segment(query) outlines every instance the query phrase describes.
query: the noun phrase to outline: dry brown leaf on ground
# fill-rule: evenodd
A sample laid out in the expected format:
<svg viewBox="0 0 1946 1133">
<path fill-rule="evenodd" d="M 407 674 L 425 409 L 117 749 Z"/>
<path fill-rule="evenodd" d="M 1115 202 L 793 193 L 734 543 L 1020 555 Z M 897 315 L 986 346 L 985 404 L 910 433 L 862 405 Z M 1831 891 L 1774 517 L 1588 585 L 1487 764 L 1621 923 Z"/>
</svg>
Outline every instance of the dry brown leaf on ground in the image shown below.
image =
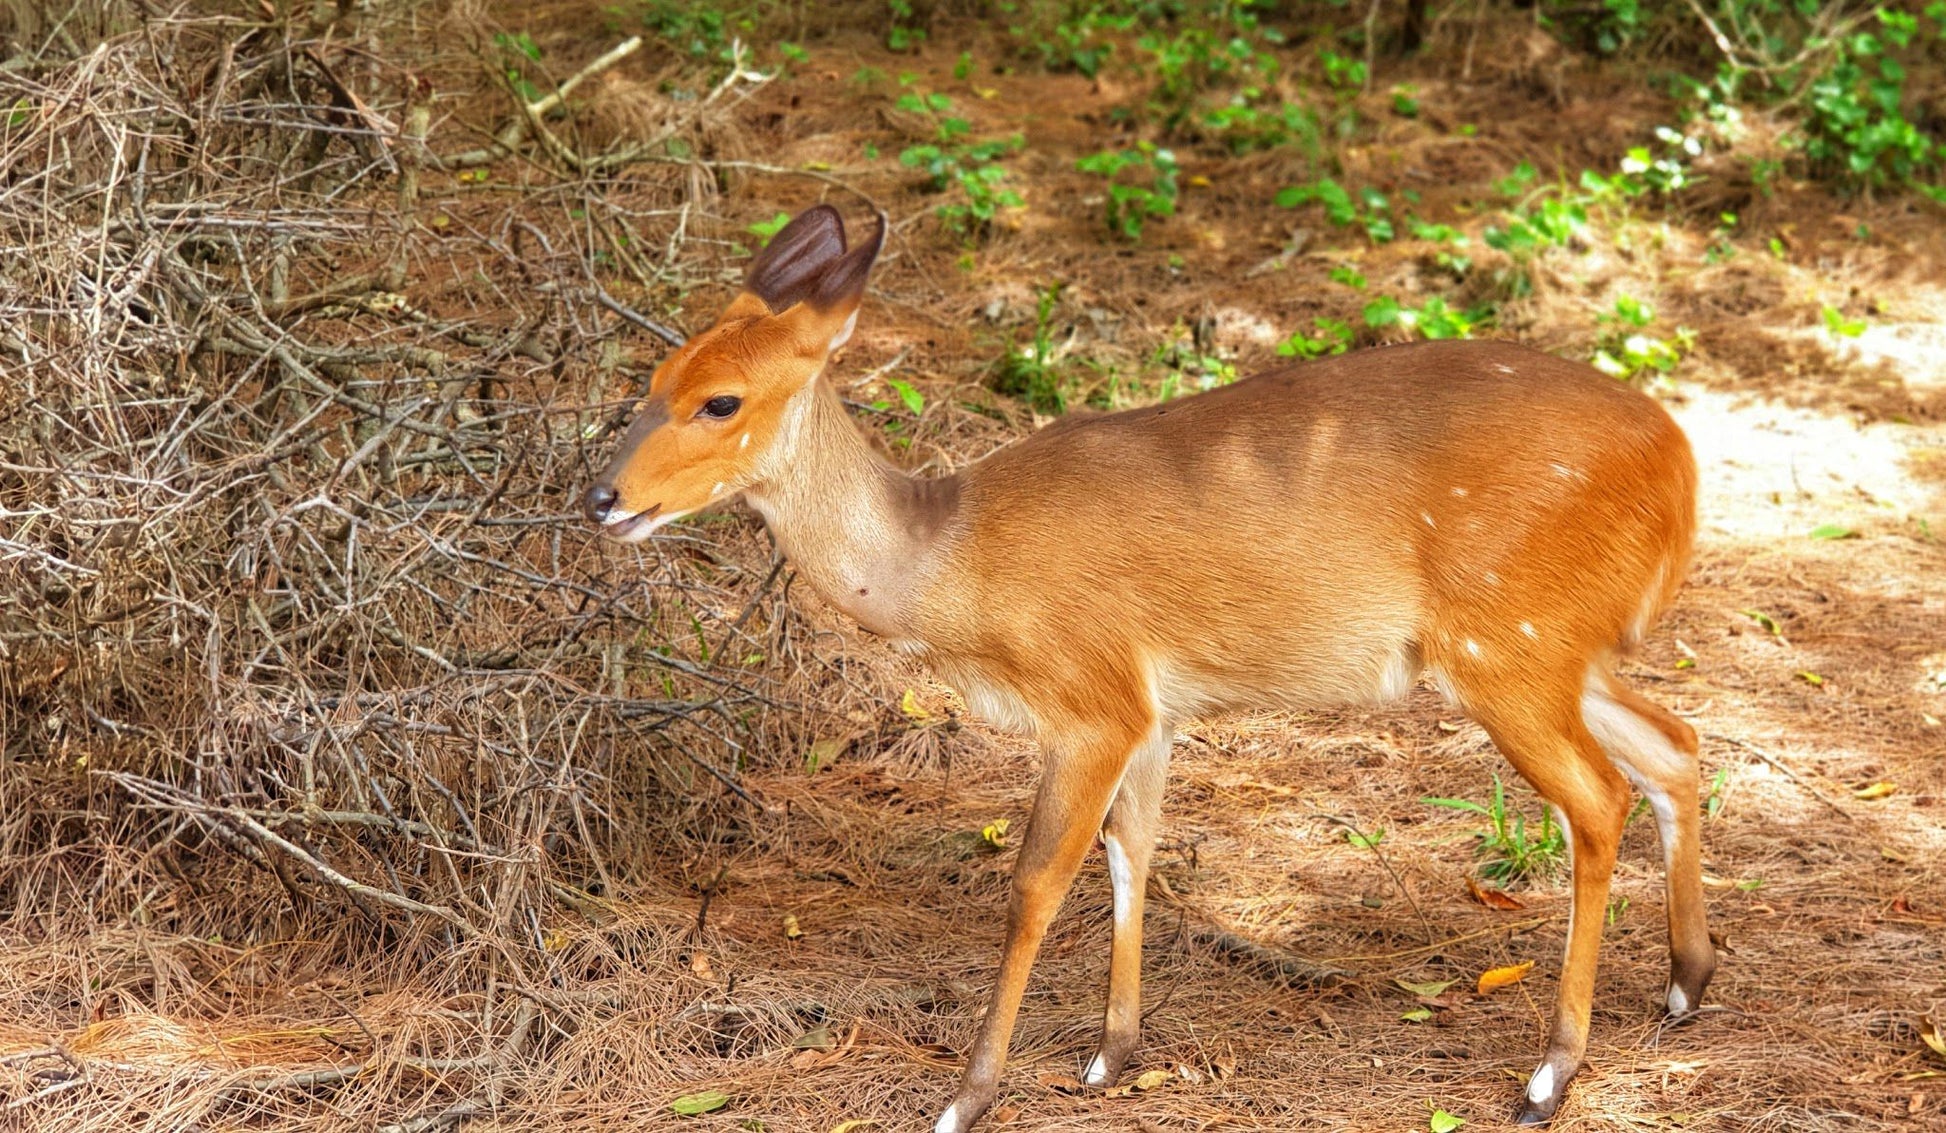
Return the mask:
<svg viewBox="0 0 1946 1133">
<path fill-rule="evenodd" d="M 1535 965 L 1535 961 L 1527 960 L 1516 964 L 1492 968 L 1482 973 L 1478 981 L 1477 988 L 1478 994 L 1485 994 L 1517 983 L 1523 980 Z"/>
<path fill-rule="evenodd" d="M 1933 1017 L 1923 1017 L 1919 1033 L 1924 1044 L 1935 1054 L 1942 1058 L 1946 1058 L 1946 1030 Z"/>
<path fill-rule="evenodd" d="M 1526 909 L 1525 904 L 1502 890 L 1480 885 L 1476 879 L 1469 877 L 1466 882 L 1467 893 L 1478 903 L 1497 910 L 1514 911 Z"/>
</svg>

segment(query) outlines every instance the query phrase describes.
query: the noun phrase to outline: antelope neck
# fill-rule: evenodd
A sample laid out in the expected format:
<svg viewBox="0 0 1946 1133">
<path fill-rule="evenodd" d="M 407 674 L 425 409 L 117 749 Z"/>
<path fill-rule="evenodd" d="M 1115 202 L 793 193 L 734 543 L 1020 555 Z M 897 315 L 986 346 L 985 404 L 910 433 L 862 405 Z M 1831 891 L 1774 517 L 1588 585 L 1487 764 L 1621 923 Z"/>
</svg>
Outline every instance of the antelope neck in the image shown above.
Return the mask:
<svg viewBox="0 0 1946 1133">
<path fill-rule="evenodd" d="M 785 438 L 762 478 L 745 492 L 794 566 L 819 595 L 873 633 L 897 639 L 911 636 L 910 606 L 916 587 L 958 506 L 958 478 L 922 479 L 905 474 L 876 452 L 846 412 L 835 390 L 820 376 L 791 411 L 803 415 L 795 430 L 786 424 Z"/>
</svg>

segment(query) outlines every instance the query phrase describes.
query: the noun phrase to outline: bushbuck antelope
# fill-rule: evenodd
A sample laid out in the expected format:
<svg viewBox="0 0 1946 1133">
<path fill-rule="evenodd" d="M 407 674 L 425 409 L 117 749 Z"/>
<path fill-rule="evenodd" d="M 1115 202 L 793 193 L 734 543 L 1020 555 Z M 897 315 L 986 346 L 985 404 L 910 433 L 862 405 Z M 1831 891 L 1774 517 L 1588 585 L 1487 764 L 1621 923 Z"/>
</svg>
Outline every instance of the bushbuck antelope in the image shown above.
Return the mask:
<svg viewBox="0 0 1946 1133">
<path fill-rule="evenodd" d="M 1046 762 L 1017 862 L 997 982 L 955 1097 L 936 1122 L 936 1133 L 968 1130 L 994 1101 L 1026 980 L 1045 932 L 1098 831 L 1105 842 L 1114 916 L 1105 1027 L 1085 1081 L 1112 1085 L 1137 1045 L 1143 901 L 1173 733 L 1179 721 L 1220 712 L 1381 701 L 1405 695 L 1421 676 L 1475 719 L 1558 815 L 1572 854 L 1572 908 L 1551 1038 L 1517 1111 L 1525 1123 L 1549 1120 L 1583 1059 L 1609 883 L 1634 784 L 1653 807 L 1664 852 L 1672 968 L 1665 1005 L 1678 1016 L 1697 1006 L 1715 965 L 1700 882 L 1696 740 L 1691 727 L 1618 681 L 1610 658 L 1642 634 L 1678 591 L 1692 547 L 1696 472 L 1686 437 L 1657 403 L 1581 364 L 1499 342 L 1438 342 L 1370 350 L 1303 364 L 1153 407 L 1063 420 L 948 477 L 913 479 L 880 457 L 820 373 L 851 334 L 884 230 L 849 248 L 840 214 L 822 205 L 798 215 L 756 258 L 723 316 L 662 363 L 613 461 L 586 493 L 585 510 L 609 538 L 634 543 L 680 516 L 742 494 L 819 595 L 956 686 L 978 716 L 1037 736 Z"/>
</svg>

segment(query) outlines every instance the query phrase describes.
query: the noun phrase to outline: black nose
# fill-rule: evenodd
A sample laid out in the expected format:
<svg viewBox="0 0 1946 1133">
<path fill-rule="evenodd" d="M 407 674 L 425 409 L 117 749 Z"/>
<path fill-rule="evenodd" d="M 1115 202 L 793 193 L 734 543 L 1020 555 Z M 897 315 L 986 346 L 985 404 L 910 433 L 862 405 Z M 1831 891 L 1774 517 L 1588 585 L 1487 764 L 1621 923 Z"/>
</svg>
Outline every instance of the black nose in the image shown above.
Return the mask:
<svg viewBox="0 0 1946 1133">
<path fill-rule="evenodd" d="M 589 519 L 597 523 L 603 522 L 616 501 L 618 493 L 613 487 L 601 483 L 590 487 L 585 494 L 583 502 L 584 511 Z"/>
</svg>

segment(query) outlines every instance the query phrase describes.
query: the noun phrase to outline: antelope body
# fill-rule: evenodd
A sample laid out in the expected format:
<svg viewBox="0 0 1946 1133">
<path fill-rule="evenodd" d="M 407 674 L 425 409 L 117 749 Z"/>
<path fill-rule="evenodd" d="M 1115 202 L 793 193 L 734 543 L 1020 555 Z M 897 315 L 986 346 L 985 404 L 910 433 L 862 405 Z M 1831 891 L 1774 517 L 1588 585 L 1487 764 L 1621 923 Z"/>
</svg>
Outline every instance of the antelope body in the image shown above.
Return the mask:
<svg viewBox="0 0 1946 1133">
<path fill-rule="evenodd" d="M 944 479 L 915 480 L 885 462 L 853 425 L 821 369 L 850 334 L 882 233 L 852 249 L 836 211 L 822 205 L 800 215 L 759 255 L 725 316 L 663 363 L 618 455 L 587 494 L 587 510 L 612 538 L 638 540 L 669 519 L 742 492 L 814 589 L 865 627 L 929 663 L 985 719 L 1038 737 L 1046 763 L 1018 860 L 997 982 L 957 1094 L 936 1123 L 936 1133 L 967 1130 L 993 1102 L 1027 976 L 1043 936 L 1098 830 L 1105 843 L 1115 901 L 1108 1009 L 1088 1084 L 1112 1085 L 1137 1044 L 1143 901 L 1173 730 L 1187 718 L 1254 708 L 1299 708 L 1399 698 L 1422 676 L 1482 724 L 1502 752 L 1557 812 L 1572 851 L 1572 911 L 1552 1037 L 1517 1112 L 1525 1122 L 1548 1121 L 1582 1060 L 1608 886 L 1633 784 L 1652 804 L 1664 848 L 1672 971 L 1665 1002 L 1678 1016 L 1697 1006 L 1716 962 L 1704 922 L 1698 853 L 1696 735 L 1684 722 L 1620 684 L 1609 664 L 1669 604 L 1685 573 L 1694 529 L 1695 467 L 1685 436 L 1657 403 L 1580 364 L 1500 342 L 1430 343 L 1357 352 L 1277 371 L 1156 407 L 1061 421 Z"/>
</svg>

